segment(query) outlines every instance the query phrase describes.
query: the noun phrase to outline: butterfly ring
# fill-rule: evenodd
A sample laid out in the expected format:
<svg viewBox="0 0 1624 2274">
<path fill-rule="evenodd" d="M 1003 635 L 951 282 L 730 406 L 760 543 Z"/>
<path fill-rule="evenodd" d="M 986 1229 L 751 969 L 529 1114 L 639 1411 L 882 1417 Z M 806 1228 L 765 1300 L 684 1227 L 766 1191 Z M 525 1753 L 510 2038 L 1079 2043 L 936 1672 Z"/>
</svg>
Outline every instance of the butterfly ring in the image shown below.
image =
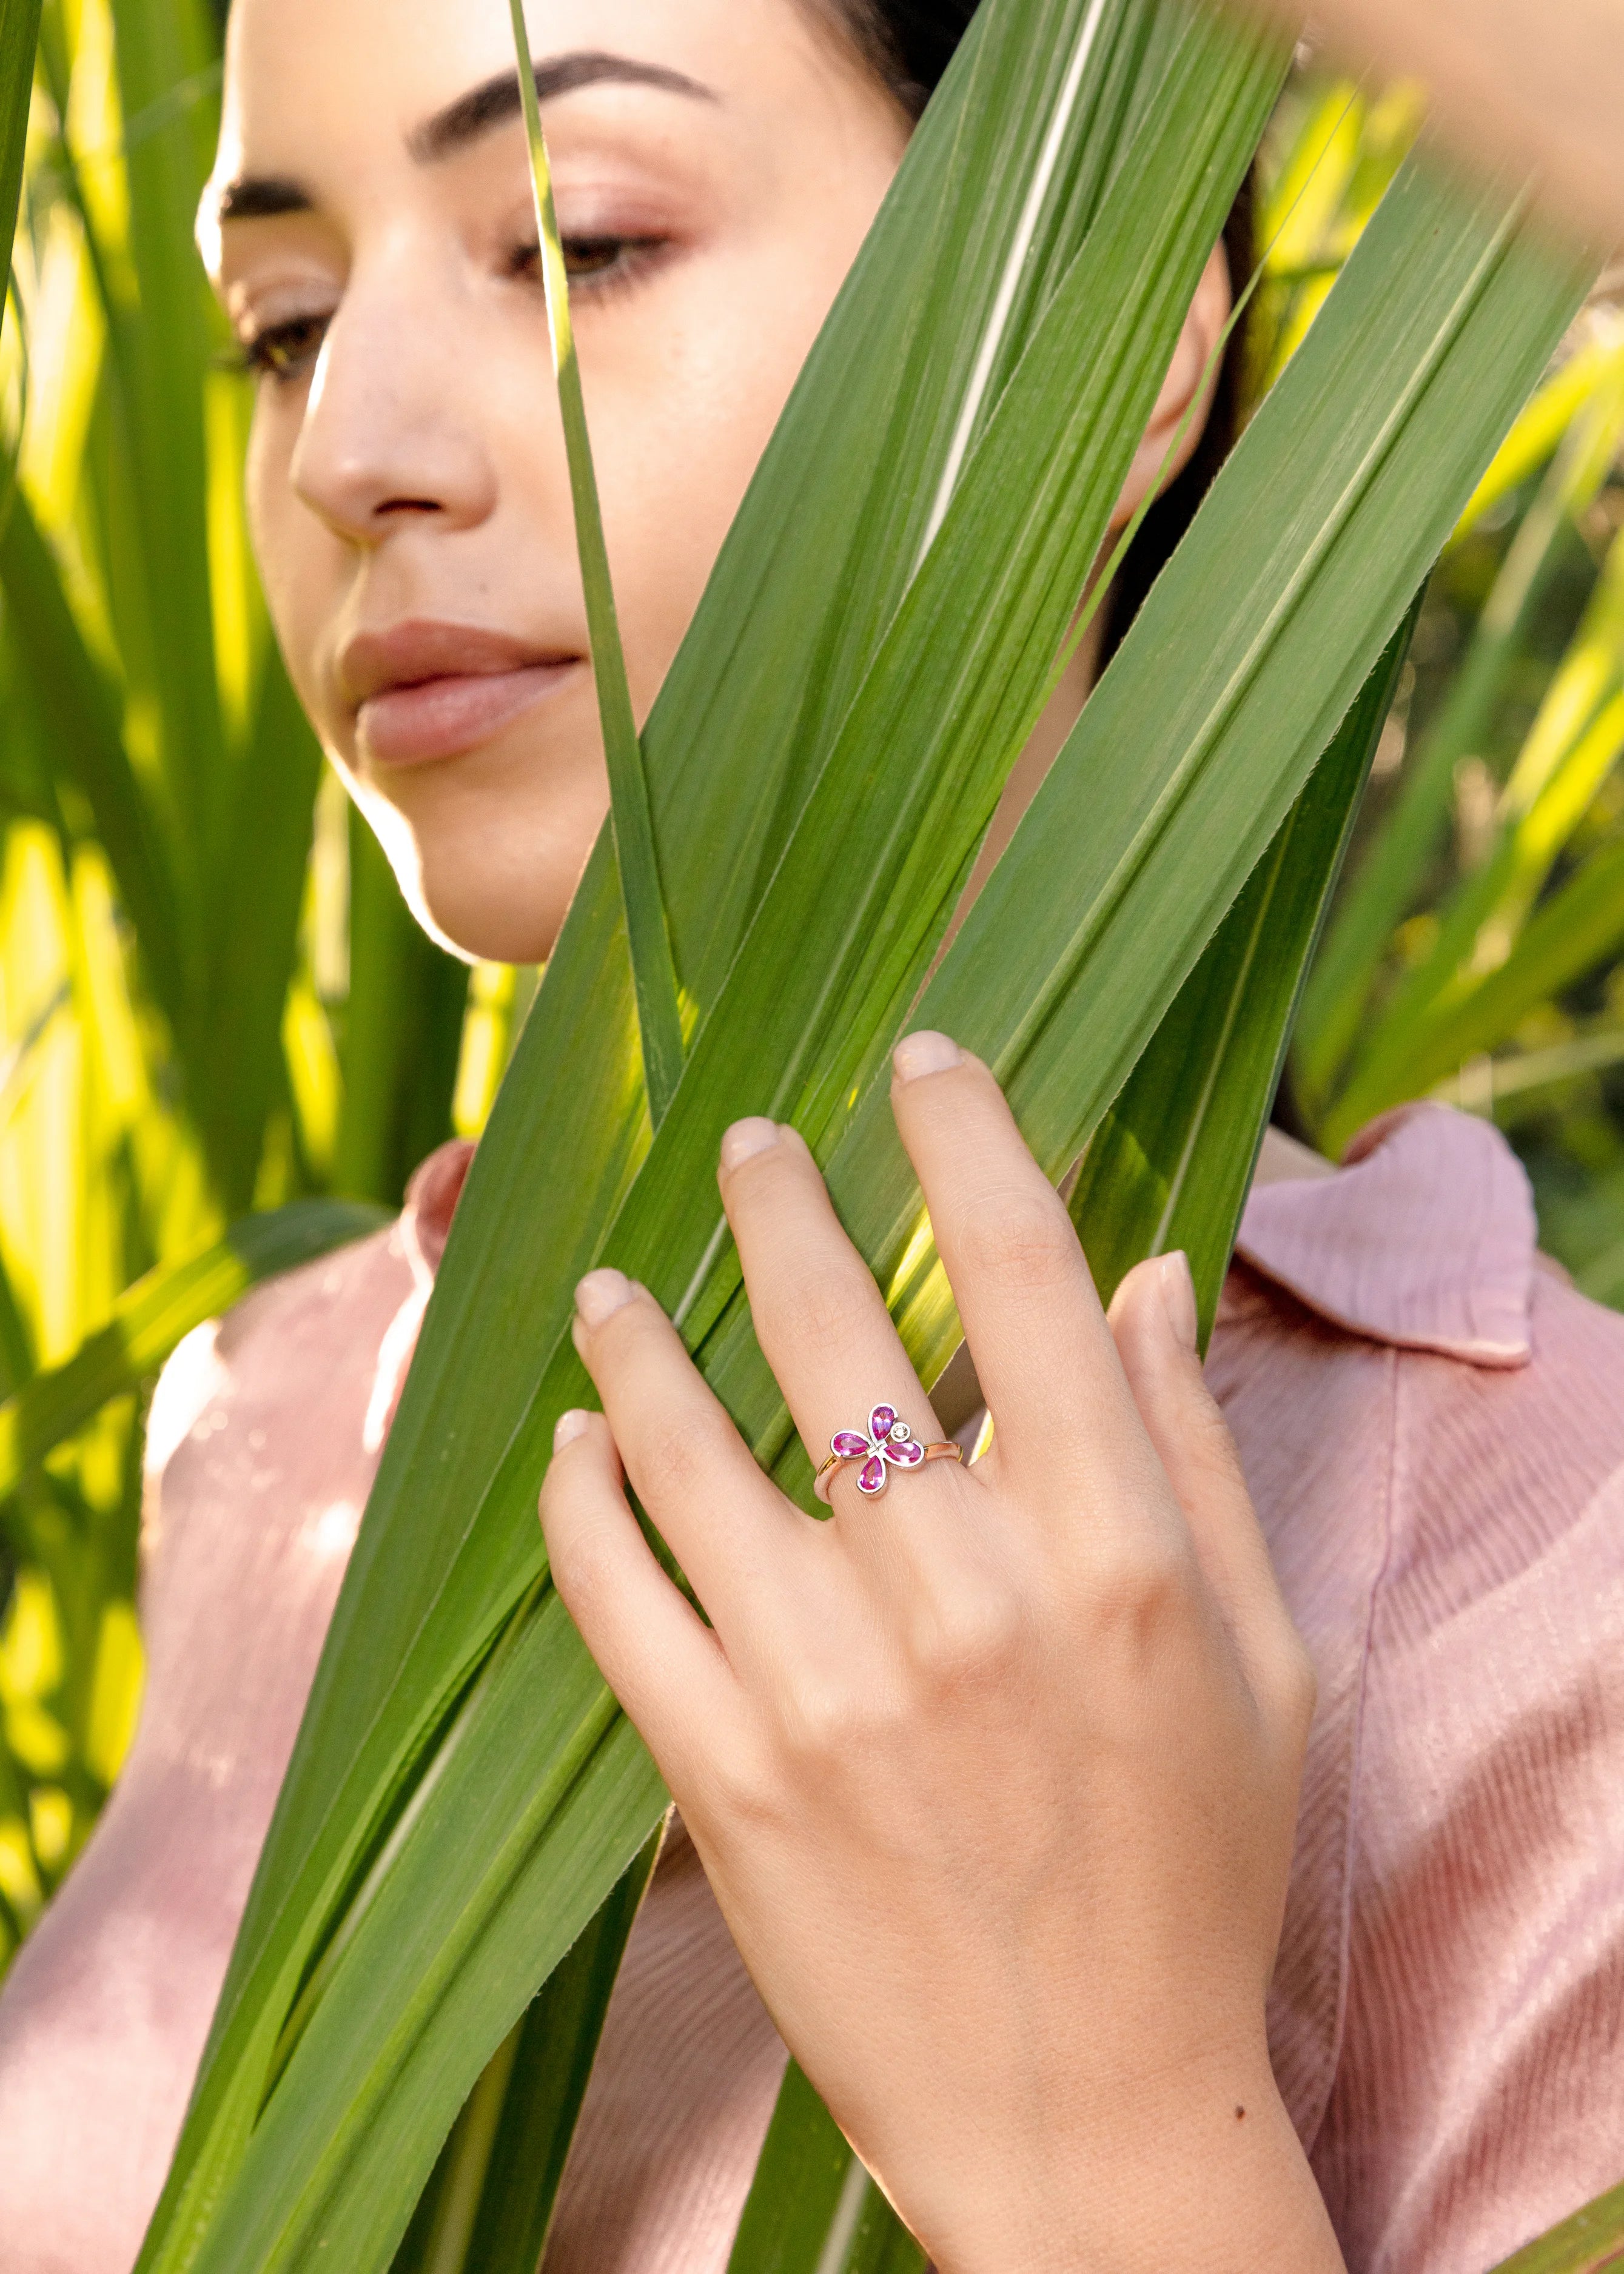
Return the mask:
<svg viewBox="0 0 1624 2274">
<path fill-rule="evenodd" d="M 926 1444 L 917 1439 L 892 1405 L 882 1404 L 872 1409 L 867 1431 L 838 1430 L 831 1440 L 831 1453 L 816 1473 L 815 1490 L 819 1499 L 828 1505 L 833 1476 L 850 1462 L 862 1463 L 856 1482 L 859 1491 L 868 1498 L 877 1498 L 884 1493 L 891 1467 L 914 1470 L 934 1459 L 963 1460 L 962 1447 L 951 1440 Z"/>
</svg>

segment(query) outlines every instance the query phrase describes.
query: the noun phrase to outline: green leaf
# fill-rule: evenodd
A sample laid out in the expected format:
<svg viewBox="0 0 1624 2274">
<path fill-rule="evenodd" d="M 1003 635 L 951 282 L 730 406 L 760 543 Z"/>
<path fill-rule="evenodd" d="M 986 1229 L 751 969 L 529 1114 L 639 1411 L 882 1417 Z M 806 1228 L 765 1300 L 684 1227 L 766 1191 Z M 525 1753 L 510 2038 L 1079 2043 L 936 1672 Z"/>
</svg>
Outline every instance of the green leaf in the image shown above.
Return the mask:
<svg viewBox="0 0 1624 2274">
<path fill-rule="evenodd" d="M 644 1142 L 622 949 L 611 968 L 613 876 L 600 854 L 567 925 L 465 1194 L 252 1901 L 174 2178 L 143 2263 L 244 2268 L 297 2263 L 317 2248 L 357 2268 L 378 2262 L 473 2078 L 646 1836 L 665 1796 L 541 1575 L 533 1500 L 553 1418 L 583 1387 L 563 1331 L 580 1260 L 607 1252 L 676 1302 L 710 1247 L 713 1101 L 702 1082 L 703 1035 L 613 1232 L 601 1230 Z M 1082 1147 L 1335 734 L 1583 291 L 1583 280 L 1519 237 L 1515 200 L 1462 200 L 1413 169 L 1402 178 L 1128 638 L 921 1006 L 998 1065 L 1040 1158 L 1057 1175 Z M 826 1151 L 835 1203 L 890 1292 L 914 1356 L 932 1379 L 958 1337 L 878 1080 L 830 1103 Z M 816 794 L 773 875 L 755 925 L 775 958 L 751 1000 L 758 1082 L 795 1078 L 809 1097 L 853 1049 L 837 1021 L 808 1065 L 778 994 L 784 941 L 798 922 L 809 960 L 837 953 L 862 879 L 824 865 L 816 936 L 805 937 L 806 866 L 827 847 Z M 810 1473 L 734 1295 L 700 1348 L 702 1363 L 753 1443 L 803 1495 Z M 995 406 L 937 538 L 1003 543 L 1068 442 L 1048 421 L 1029 422 L 1028 483 L 1001 480 L 1002 514 L 981 524 L 977 467 L 1007 467 Z M 1144 173 L 1123 228 L 1197 190 L 1229 113 L 1167 151 L 1154 198 Z M 906 1014 L 918 944 L 880 942 L 862 1014 L 876 1053 Z M 589 1148 L 575 1080 L 629 1065 L 631 1093 Z M 718 870 L 666 858 L 680 969 L 683 905 L 723 906 Z M 972 74 L 999 30 L 1017 55 L 1041 13 L 993 4 L 961 60 Z M 805 587 L 781 681 L 799 706 L 804 651 L 832 644 Z M 903 811 L 932 761 L 928 746 L 907 769 L 868 752 Z M 873 677 L 917 672 L 906 639 L 867 641 Z M 900 584 L 944 669 L 968 667 L 908 583 Z M 620 1013 L 612 1035 L 583 1026 L 589 991 L 616 990 Z M 839 740 L 819 735 L 797 759 L 818 783 Z M 958 875 L 927 872 L 940 897 L 923 928 L 945 916 Z M 703 753 L 726 786 L 732 725 Z M 1056 286 L 1053 339 L 1076 316 Z M 592 1171 L 584 1201 L 568 1177 L 575 1160 Z M 849 623 L 837 584 L 829 621 Z"/>
<path fill-rule="evenodd" d="M 208 1080 L 196 1097 L 197 1115 L 222 1205 L 237 1210 L 252 1200 L 268 1115 L 278 1098 L 282 1072 L 282 1019 L 296 958 L 316 793 L 323 764 L 320 746 L 290 686 L 279 651 L 267 650 L 252 732 L 233 798 L 207 960 Z M 381 1176 L 363 1189 L 381 1201 L 399 1197 L 400 1180 Z M 447 974 L 440 987 L 451 1017 L 461 1011 L 457 987 Z M 356 1007 L 356 1023 L 380 1007 L 365 1001 Z M 420 964 L 438 953 L 424 941 Z M 406 1163 L 415 1166 L 426 1145 Z M 383 1013 L 394 1025 L 395 1005 Z"/>
<path fill-rule="evenodd" d="M 395 2274 L 536 2274 L 616 1976 L 658 1856 L 661 1835 L 653 1835 L 485 2069 L 456 2122 L 390 2270 Z"/>
<path fill-rule="evenodd" d="M 1477 749 L 1536 606 L 1571 538 L 1573 518 L 1593 501 L 1624 436 L 1624 371 L 1599 392 L 1564 444 L 1517 532 L 1441 711 L 1411 757 L 1395 807 L 1371 844 L 1333 925 L 1304 999 L 1298 1064 L 1305 1103 L 1312 1112 L 1323 1108 L 1359 1036 L 1370 990 L 1394 929 L 1405 913 L 1447 817 L 1457 763 Z"/>
<path fill-rule="evenodd" d="M 622 651 L 574 339 L 566 265 L 559 232 L 523 0 L 509 0 L 528 143 L 555 377 L 567 450 L 576 535 L 612 804 L 612 826 L 621 883 L 651 1117 L 658 1126 L 681 1076 L 683 1042 L 675 972 L 661 891 L 646 778 Z"/>
<path fill-rule="evenodd" d="M 19 668 L 26 668 L 34 701 L 56 746 L 64 772 L 75 782 L 92 810 L 97 832 L 137 931 L 142 960 L 154 998 L 180 1036 L 189 1030 L 187 983 L 175 884 L 166 851 L 122 739 L 117 696 L 85 643 L 64 591 L 59 571 L 23 493 L 14 493 L 0 526 L 0 581 L 13 625 L 13 651 Z"/>
<path fill-rule="evenodd" d="M 1624 2184 L 1593 2201 L 1566 2221 L 1499 2264 L 1492 2274 L 1600 2274 L 1617 2266 L 1624 2254 Z"/>
<path fill-rule="evenodd" d="M 793 2059 L 788 2067 L 728 2263 L 728 2274 L 922 2274 L 926 2255 L 905 2229 L 823 2106 L 816 2091 Z"/>
<path fill-rule="evenodd" d="M 218 1242 L 177 1262 L 160 1267 L 139 1280 L 119 1298 L 109 1322 L 61 1366 L 37 1374 L 0 1406 L 0 1496 L 13 1489 L 24 1472 L 89 1420 L 109 1399 L 139 1388 L 154 1375 L 184 1335 L 208 1319 L 223 1314 L 249 1287 L 376 1230 L 388 1220 L 386 1212 L 344 1202 L 307 1201 L 241 1220 Z"/>
<path fill-rule="evenodd" d="M 8 277 L 21 184 L 41 11 L 40 0 L 0 0 L 0 277 Z M 0 327 L 4 323 L 5 304 L 0 301 Z"/>
<path fill-rule="evenodd" d="M 1614 842 L 1594 854 L 1533 915 L 1507 960 L 1462 999 L 1426 1027 L 1406 1050 L 1374 1064 L 1367 1076 L 1351 1082 L 1326 1123 L 1327 1142 L 1342 1145 L 1364 1119 L 1405 1098 L 1423 1093 L 1476 1057 L 1503 1043 L 1529 1013 L 1603 964 L 1624 945 L 1624 846 Z"/>
<path fill-rule="evenodd" d="M 1108 1303 L 1126 1271 L 1146 1256 L 1184 1249 L 1195 1280 L 1203 1345 L 1209 1334 L 1301 994 L 1413 627 L 1414 612 L 1380 659 L 1335 739 L 1157 1029 L 1154 1037 L 1091 1141 L 1070 1202 L 1102 1301 Z"/>
<path fill-rule="evenodd" d="M 387 857 L 366 823 L 353 807 L 350 813 L 350 990 L 342 1056 L 344 1086 L 335 1180 L 340 1192 L 397 1206 L 411 1170 L 451 1133 L 451 1110 L 468 983 L 467 968 L 426 936 L 408 908 Z"/>
<path fill-rule="evenodd" d="M 124 118 L 130 212 L 128 241 L 139 310 L 118 309 L 121 410 L 132 431 L 126 463 L 133 486 L 136 516 L 132 533 L 145 561 L 143 679 L 162 719 L 160 752 L 184 893 L 194 994 L 201 994 L 204 912 L 224 835 L 224 794 L 229 782 L 214 651 L 207 524 L 207 474 L 202 389 L 213 337 L 205 279 L 192 237 L 198 200 L 209 165 L 219 104 L 199 98 L 207 68 L 218 52 L 203 0 L 174 0 L 161 9 L 144 0 L 112 0 L 118 85 Z"/>
<path fill-rule="evenodd" d="M 208 2226 L 230 2254 L 214 2202 L 250 2141 L 263 2075 L 312 1951 L 358 1879 L 372 1889 L 335 1977 L 360 1983 L 393 1953 L 437 1992 L 452 1977 L 422 1962 L 480 1887 L 523 1886 L 523 1907 L 499 1897 L 490 1937 L 528 1931 L 520 1973 L 540 1980 L 640 1843 L 664 1795 L 618 1772 L 562 1803 L 558 1825 L 589 1828 L 532 1874 L 529 1854 L 550 1820 L 518 1803 L 555 1784 L 514 1752 L 515 1685 L 547 1664 L 553 1742 L 580 1759 L 602 1742 L 611 1771 L 620 1744 L 590 1664 L 548 1597 L 458 1728 L 468 1789 L 516 1766 L 515 1834 L 496 1859 L 436 1807 L 442 1775 L 405 1841 L 432 1829 L 440 1857 L 468 1865 L 469 1883 L 446 1881 L 427 1909 L 399 1914 L 366 1871 L 380 1798 L 403 1791 L 536 1569 L 533 1432 L 551 1419 L 540 1412 L 502 1459 L 568 1313 L 567 1289 L 589 1261 L 647 1137 L 613 874 L 600 847 L 578 895 L 477 1163 L 475 1178 L 522 1208 L 476 1210 L 457 1264 L 443 1266 L 428 1337 L 447 1337 L 480 1382 L 476 1407 L 455 1389 L 398 1416 L 385 1463 L 420 1536 L 404 1558 L 363 1532 L 327 1657 L 347 1695 L 323 1680 L 304 1743 L 322 1766 L 319 1781 L 285 1801 L 244 1929 L 239 1963 L 160 2229 L 184 2261 Z M 730 910 L 743 920 L 773 814 L 793 816 L 793 789 L 827 744 L 909 578 L 938 482 L 920 481 L 920 464 L 944 464 L 970 380 L 981 389 L 977 425 L 1095 209 L 1151 28 L 1149 11 L 1054 5 L 986 10 L 911 150 L 868 254 L 846 290 L 763 464 L 646 736 L 656 800 L 681 771 L 688 786 L 660 821 L 692 857 L 663 856 L 678 947 L 692 925 L 685 983 L 703 1005 L 726 970 Z M 430 2122 L 409 2142 L 371 2137 L 378 2106 L 354 2090 L 359 2033 L 327 2077 L 349 2118 L 336 2133 L 298 2090 L 274 2096 L 290 2151 L 342 2176 L 357 2216 L 400 2213 L 402 2159 L 439 2146 Z M 1189 197 L 1223 202 L 1205 136 L 1170 153 L 1181 183 L 1168 226 L 1190 227 Z M 291 2056 L 287 2079 L 321 2067 L 339 2008 L 330 1986 Z M 363 1600 L 377 1619 L 369 1572 L 382 1583 L 396 1640 L 347 1653 L 342 1640 Z M 280 2220 L 283 2198 L 256 2182 L 232 2191 L 231 2216 Z M 456 1992 L 508 2007 L 521 1982 L 507 1962 Z M 1060 91 L 1073 135 L 1029 194 Z M 1086 30 L 1095 77 L 1056 69 L 1033 24 L 1071 56 Z M 514 2018 L 490 2031 L 465 2006 L 456 2027 L 483 2063 Z M 425 2060 L 430 2029 L 425 2017 L 395 2033 L 390 2060 Z M 434 2072 L 453 2111 L 473 2078 L 461 2053 Z M 993 226 L 1021 232 L 1026 258 L 1009 265 L 988 260 Z M 497 1496 L 461 1570 L 452 1560 L 491 1484 Z M 497 1698 L 510 1699 L 508 1734 L 487 1751 Z M 821 477 L 816 455 L 839 440 L 840 482 Z M 968 92 L 977 95 L 973 132 L 961 124 Z"/>
</svg>

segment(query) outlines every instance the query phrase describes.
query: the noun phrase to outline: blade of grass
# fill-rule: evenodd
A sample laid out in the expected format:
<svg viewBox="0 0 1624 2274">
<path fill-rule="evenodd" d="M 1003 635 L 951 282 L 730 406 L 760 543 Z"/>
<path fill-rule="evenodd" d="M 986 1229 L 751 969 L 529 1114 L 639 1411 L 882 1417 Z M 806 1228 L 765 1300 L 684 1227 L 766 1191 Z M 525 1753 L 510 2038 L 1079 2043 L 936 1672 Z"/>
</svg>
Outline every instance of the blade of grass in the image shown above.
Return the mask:
<svg viewBox="0 0 1624 2274">
<path fill-rule="evenodd" d="M 1387 1106 L 1423 1093 L 1478 1056 L 1504 1043 L 1530 1013 L 1608 961 L 1624 945 L 1624 846 L 1614 842 L 1595 853 L 1532 916 L 1511 955 L 1466 997 L 1424 1029 L 1403 1053 L 1385 1058 L 1345 1090 L 1324 1124 L 1327 1144 L 1342 1146 L 1362 1123 Z"/>
<path fill-rule="evenodd" d="M 398 1207 L 409 1174 L 434 1147 L 451 1135 L 451 1109 L 468 989 L 468 968 L 426 936 L 407 906 L 387 858 L 357 810 L 348 814 L 350 853 L 350 983 L 342 1052 L 344 1083 L 335 1174 L 335 1187 L 350 1196 Z"/>
<path fill-rule="evenodd" d="M 1304 1103 L 1312 1113 L 1324 1109 L 1358 1041 L 1366 1003 L 1393 930 L 1405 912 L 1446 820 L 1458 761 L 1477 748 L 1523 638 L 1531 613 L 1572 537 L 1572 518 L 1593 501 L 1616 454 L 1624 418 L 1624 387 L 1614 382 L 1600 393 L 1563 445 L 1516 533 L 1442 710 L 1416 749 L 1392 811 L 1368 849 L 1333 925 L 1305 996 L 1298 1059 Z"/>
<path fill-rule="evenodd" d="M 905 2229 L 829 2114 L 809 2082 L 793 2059 L 788 2065 L 728 2263 L 728 2274 L 922 2274 L 926 2255 Z"/>
<path fill-rule="evenodd" d="M 278 1096 L 283 1072 L 282 1030 L 284 1006 L 297 954 L 298 928 L 311 848 L 313 807 L 322 764 L 320 748 L 295 697 L 279 652 L 271 647 L 266 657 L 252 729 L 232 802 L 207 961 L 207 1002 L 204 1024 L 210 1039 L 209 1079 L 195 1106 L 222 1207 L 233 1212 L 246 1209 L 253 1195 L 267 1117 Z M 357 1005 L 357 1020 L 372 1006 Z"/>
<path fill-rule="evenodd" d="M 1419 604 L 1378 664 L 1324 758 L 1205 952 L 1091 1141 L 1070 1202 L 1102 1301 L 1109 1302 L 1123 1276 L 1144 1256 L 1184 1249 L 1195 1280 L 1205 1348 L 1289 1043 L 1293 1019 L 1413 629 Z"/>
<path fill-rule="evenodd" d="M 622 888 L 651 1118 L 658 1127 L 678 1085 L 683 1063 L 683 1037 L 675 967 L 667 928 L 643 759 L 628 681 L 599 506 L 570 312 L 568 274 L 560 237 L 523 0 L 509 0 L 527 138 L 554 370 L 564 432 L 596 685 L 610 787 L 613 836 Z"/>
<path fill-rule="evenodd" d="M 21 185 L 41 0 L 0 0 L 0 280 L 8 279 Z M 0 301 L 0 326 L 4 326 L 10 296 Z"/>
<path fill-rule="evenodd" d="M 657 1860 L 662 1834 L 655 1833 L 493 2058 L 460 2116 L 391 2270 L 391 2274 L 536 2274 L 599 2039 L 611 1991 Z"/>
<path fill-rule="evenodd" d="M 1492 2274 L 1604 2274 L 1624 2262 L 1624 2187 L 1623 2183 L 1591 2202 L 1573 2216 L 1500 2264 Z"/>
<path fill-rule="evenodd" d="M 138 936 L 141 956 L 154 998 L 180 1038 L 189 1032 L 188 998 L 175 886 L 167 851 L 129 759 L 120 730 L 117 697 L 85 643 L 62 585 L 60 573 L 26 499 L 19 491 L 0 529 L 0 581 L 14 626 L 13 652 L 28 671 L 34 697 L 68 777 L 76 783 L 90 809 Z"/>
<path fill-rule="evenodd" d="M 0 1495 L 13 1490 L 23 1472 L 84 1426 L 105 1404 L 151 1378 L 184 1335 L 206 1320 L 221 1314 L 251 1286 L 372 1232 L 388 1221 L 387 1212 L 347 1202 L 312 1200 L 241 1220 L 218 1242 L 184 1260 L 157 1268 L 121 1295 L 110 1321 L 64 1363 L 37 1374 L 0 1406 Z"/>
</svg>

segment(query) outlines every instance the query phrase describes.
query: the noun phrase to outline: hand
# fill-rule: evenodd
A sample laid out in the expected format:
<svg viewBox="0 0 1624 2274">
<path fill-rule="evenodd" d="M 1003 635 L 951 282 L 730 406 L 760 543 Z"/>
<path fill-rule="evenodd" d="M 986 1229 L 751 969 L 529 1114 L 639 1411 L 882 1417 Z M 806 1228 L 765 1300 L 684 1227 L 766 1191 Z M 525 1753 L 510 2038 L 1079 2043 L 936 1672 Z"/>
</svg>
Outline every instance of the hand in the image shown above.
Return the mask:
<svg viewBox="0 0 1624 2274">
<path fill-rule="evenodd" d="M 564 1415 L 540 1507 L 557 1587 L 680 1806 L 740 1950 L 786 2041 L 943 2274 L 1055 2268 L 1339 2268 L 1342 2261 L 1267 2065 L 1263 2000 L 1280 1934 L 1313 1681 L 1278 1592 L 1226 1428 L 1200 1378 L 1192 1284 L 1182 1256 L 1140 1265 L 1104 1318 L 1065 1209 L 1027 1152 L 989 1070 L 940 1035 L 915 1035 L 897 1050 L 892 1097 L 996 1430 L 981 1462 L 895 1471 L 883 1497 L 865 1501 L 848 1466 L 832 1482 L 832 1521 L 813 1522 L 771 1485 L 650 1295 L 612 1269 L 582 1281 L 575 1333 L 605 1413 Z M 725 1138 L 719 1180 L 761 1341 L 812 1459 L 886 1399 L 927 1443 L 941 1434 L 871 1276 L 839 1227 L 809 1150 L 793 1130 L 753 1118 Z M 620 1464 L 705 1606 L 708 1628 L 661 1570 L 628 1507 Z"/>
</svg>

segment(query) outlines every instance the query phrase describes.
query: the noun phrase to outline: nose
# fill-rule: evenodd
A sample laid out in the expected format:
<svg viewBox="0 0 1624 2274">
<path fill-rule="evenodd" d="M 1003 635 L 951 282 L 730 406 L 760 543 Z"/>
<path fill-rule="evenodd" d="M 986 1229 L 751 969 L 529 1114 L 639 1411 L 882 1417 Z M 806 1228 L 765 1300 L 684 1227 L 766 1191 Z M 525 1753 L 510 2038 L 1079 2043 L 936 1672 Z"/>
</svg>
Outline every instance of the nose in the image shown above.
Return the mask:
<svg viewBox="0 0 1624 2274">
<path fill-rule="evenodd" d="M 295 493 L 337 534 L 357 546 L 379 546 L 396 529 L 437 523 L 449 529 L 473 527 L 492 511 L 496 501 L 495 470 L 478 431 L 476 377 L 458 349 L 459 328 L 447 320 L 443 294 L 432 309 L 417 277 L 354 278 L 331 322 L 318 360 L 290 469 Z"/>
</svg>

